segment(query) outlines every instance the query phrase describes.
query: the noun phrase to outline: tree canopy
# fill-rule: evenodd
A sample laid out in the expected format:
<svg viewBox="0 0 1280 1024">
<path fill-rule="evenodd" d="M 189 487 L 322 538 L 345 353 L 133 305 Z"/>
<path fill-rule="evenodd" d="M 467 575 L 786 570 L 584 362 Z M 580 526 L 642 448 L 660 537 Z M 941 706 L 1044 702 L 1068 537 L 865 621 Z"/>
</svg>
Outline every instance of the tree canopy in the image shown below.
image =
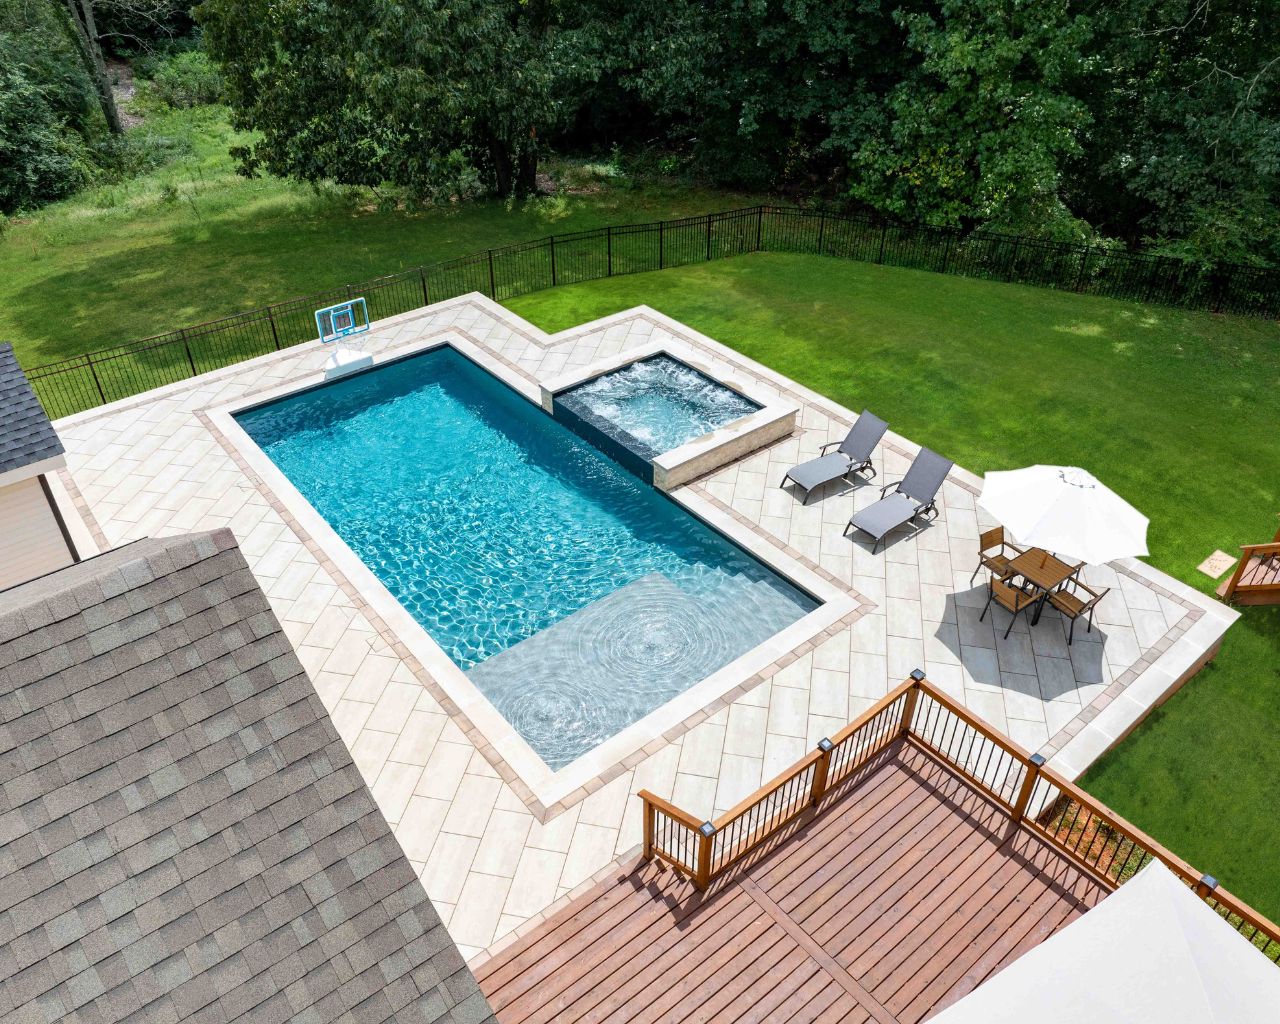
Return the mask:
<svg viewBox="0 0 1280 1024">
<path fill-rule="evenodd" d="M 1060 239 L 1113 241 L 1192 259 L 1280 264 L 1280 42 L 1272 0 L 731 0 L 205 0 L 195 11 L 207 49 L 220 65 L 234 122 L 256 134 L 238 155 L 243 171 L 394 189 L 414 202 L 533 190 L 540 154 L 554 150 L 657 152 L 664 166 L 724 185 L 811 195 L 892 216 L 963 228 L 990 228 Z M 58 127 L 83 119 L 84 97 L 98 95 L 108 125 L 112 115 L 95 34 L 109 43 L 146 28 L 173 33 L 189 9 L 179 0 L 0 0 L 0 7 L 40 8 L 65 30 L 54 49 L 81 66 L 66 73 L 79 112 L 70 113 L 57 77 L 31 56 L 45 46 L 20 46 L 0 77 L 0 143 L 27 162 L 6 188 L 32 203 L 59 193 L 74 179 L 75 146 Z"/>
</svg>

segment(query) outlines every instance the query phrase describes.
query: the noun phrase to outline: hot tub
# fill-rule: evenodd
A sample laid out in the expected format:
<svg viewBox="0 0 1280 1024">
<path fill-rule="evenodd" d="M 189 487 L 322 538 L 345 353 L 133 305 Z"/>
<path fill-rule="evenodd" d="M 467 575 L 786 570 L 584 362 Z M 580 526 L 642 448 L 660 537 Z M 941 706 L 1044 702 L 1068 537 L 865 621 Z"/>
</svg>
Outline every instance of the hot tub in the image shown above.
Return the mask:
<svg viewBox="0 0 1280 1024">
<path fill-rule="evenodd" d="M 544 406 L 558 419 L 632 471 L 661 489 L 669 490 L 786 435 L 794 429 L 796 409 L 765 393 L 757 393 L 745 382 L 720 380 L 695 364 L 664 350 L 619 357 L 544 389 Z"/>
</svg>

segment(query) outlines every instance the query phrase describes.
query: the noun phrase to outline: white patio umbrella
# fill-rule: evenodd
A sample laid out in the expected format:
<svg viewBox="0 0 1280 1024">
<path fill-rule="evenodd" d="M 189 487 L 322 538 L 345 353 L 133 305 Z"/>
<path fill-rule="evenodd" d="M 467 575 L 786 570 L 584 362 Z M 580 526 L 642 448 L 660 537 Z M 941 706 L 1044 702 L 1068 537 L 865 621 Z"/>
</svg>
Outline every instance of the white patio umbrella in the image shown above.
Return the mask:
<svg viewBox="0 0 1280 1024">
<path fill-rule="evenodd" d="M 1086 471 L 1076 467 L 1037 465 L 1018 470 L 986 473 L 979 504 L 1021 542 L 1095 565 L 1123 557 L 1146 555 L 1148 518 Z"/>
<path fill-rule="evenodd" d="M 1280 1016 L 1280 969 L 1211 909 L 1159 861 L 1152 861 L 1127 883 L 1075 921 L 1042 942 L 932 1019 L 931 1024 L 1174 1024 L 1235 1024 L 1274 1021 Z"/>
</svg>

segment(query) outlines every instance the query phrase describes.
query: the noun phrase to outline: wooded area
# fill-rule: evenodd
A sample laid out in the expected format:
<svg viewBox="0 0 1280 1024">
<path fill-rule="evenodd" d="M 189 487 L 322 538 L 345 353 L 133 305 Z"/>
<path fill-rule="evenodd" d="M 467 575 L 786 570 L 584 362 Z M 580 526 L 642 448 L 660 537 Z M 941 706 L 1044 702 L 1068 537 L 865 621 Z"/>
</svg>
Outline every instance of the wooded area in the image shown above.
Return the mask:
<svg viewBox="0 0 1280 1024">
<path fill-rule="evenodd" d="M 237 154 L 244 171 L 384 188 L 409 205 L 533 191 L 540 157 L 550 152 L 647 154 L 656 171 L 727 185 L 840 201 L 856 209 L 963 229 L 986 228 L 1067 241 L 1111 241 L 1179 257 L 1275 265 L 1280 259 L 1280 54 L 1273 0 L 1123 0 L 1107 5 L 1065 0 L 873 0 L 852 4 L 797 0 L 646 0 L 625 4 L 604 0 L 412 0 L 404 4 L 209 0 L 191 10 L 148 0 L 0 0 L 6 27 L 0 34 L 0 209 L 28 207 L 72 192 L 115 123 L 101 52 L 138 52 L 201 27 L 204 49 L 219 65 L 236 125 L 257 133 Z"/>
</svg>

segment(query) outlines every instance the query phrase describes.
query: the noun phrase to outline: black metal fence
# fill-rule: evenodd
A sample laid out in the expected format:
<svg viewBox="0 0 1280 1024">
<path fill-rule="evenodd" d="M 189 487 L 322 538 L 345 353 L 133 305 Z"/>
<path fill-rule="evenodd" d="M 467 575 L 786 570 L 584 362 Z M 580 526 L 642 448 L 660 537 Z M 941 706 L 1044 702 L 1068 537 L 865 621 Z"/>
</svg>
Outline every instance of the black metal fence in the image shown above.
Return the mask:
<svg viewBox="0 0 1280 1024">
<path fill-rule="evenodd" d="M 499 300 L 554 286 L 679 266 L 758 251 L 811 254 L 1060 289 L 1126 300 L 1269 318 L 1280 318 L 1280 270 L 1223 263 L 1207 268 L 1169 258 L 985 232 L 965 233 L 950 229 L 886 222 L 865 216 L 766 205 L 668 221 L 605 227 L 519 243 L 306 296 L 28 370 L 27 374 L 50 417 L 58 418 L 315 338 L 314 309 L 362 294 L 366 298 L 371 321 L 381 319 L 475 290 Z"/>
</svg>

